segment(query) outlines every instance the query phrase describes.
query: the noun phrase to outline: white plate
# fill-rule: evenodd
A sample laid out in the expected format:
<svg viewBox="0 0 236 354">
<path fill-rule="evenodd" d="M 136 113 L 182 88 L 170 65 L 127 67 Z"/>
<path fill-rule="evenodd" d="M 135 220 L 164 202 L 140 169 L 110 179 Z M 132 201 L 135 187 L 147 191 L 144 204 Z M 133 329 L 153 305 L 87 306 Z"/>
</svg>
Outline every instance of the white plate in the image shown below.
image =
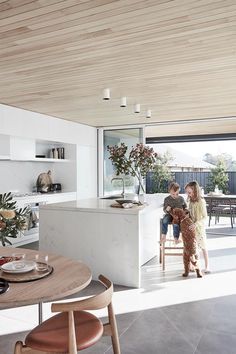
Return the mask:
<svg viewBox="0 0 236 354">
<path fill-rule="evenodd" d="M 23 273 L 28 272 L 34 269 L 36 264 L 34 261 L 26 260 L 21 260 L 17 261 L 14 261 L 6 263 L 1 266 L 2 271 L 9 273 Z"/>
</svg>

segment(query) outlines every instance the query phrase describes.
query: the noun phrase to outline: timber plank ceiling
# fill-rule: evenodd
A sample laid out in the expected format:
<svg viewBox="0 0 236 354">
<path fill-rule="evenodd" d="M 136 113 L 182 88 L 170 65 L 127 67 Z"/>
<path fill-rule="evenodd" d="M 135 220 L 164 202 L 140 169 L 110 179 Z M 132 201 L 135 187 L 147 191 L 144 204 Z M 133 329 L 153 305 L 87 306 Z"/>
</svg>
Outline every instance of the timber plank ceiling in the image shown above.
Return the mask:
<svg viewBox="0 0 236 354">
<path fill-rule="evenodd" d="M 236 119 L 215 122 L 212 118 L 221 117 L 231 117 L 236 115 L 236 0 L 230 0 L 63 0 L 0 0 L 0 102 L 9 105 L 97 127 L 134 124 L 150 124 L 191 120 L 199 120 L 198 124 L 187 123 L 186 129 L 200 134 L 217 132 L 221 133 L 236 132 Z M 157 129 L 160 135 L 184 134 L 185 125 L 174 127 L 159 125 Z M 102 100 L 102 93 L 104 88 L 111 88 L 111 99 L 107 101 Z M 120 108 L 120 96 L 127 96 L 127 108 Z M 135 115 L 133 108 L 134 103 L 141 103 L 141 112 Z M 147 119 L 145 114 L 147 109 L 151 109 L 152 117 Z M 155 135 L 153 127 L 149 127 L 150 136 Z"/>
</svg>

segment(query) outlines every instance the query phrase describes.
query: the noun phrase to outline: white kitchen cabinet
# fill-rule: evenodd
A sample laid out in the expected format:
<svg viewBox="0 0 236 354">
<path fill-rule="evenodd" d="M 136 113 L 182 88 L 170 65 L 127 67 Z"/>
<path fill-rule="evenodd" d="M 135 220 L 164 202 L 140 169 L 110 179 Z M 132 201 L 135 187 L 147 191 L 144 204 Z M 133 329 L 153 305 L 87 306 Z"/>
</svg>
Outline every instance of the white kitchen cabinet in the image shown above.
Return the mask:
<svg viewBox="0 0 236 354">
<path fill-rule="evenodd" d="M 29 139 L 17 137 L 12 137 L 11 135 L 10 140 L 10 156 L 11 160 L 30 160 L 34 158 L 35 154 L 35 142 L 33 139 Z"/>
<path fill-rule="evenodd" d="M 28 160 L 34 158 L 35 150 L 35 143 L 33 139 L 28 139 L 16 137 L 5 135 L 0 135 L 0 159 L 17 160 Z"/>
<path fill-rule="evenodd" d="M 0 159 L 3 160 L 9 160 L 10 158 L 10 137 L 6 135 L 0 134 Z"/>
<path fill-rule="evenodd" d="M 62 142 L 58 142 L 32 139 L 13 136 L 0 134 L 0 160 L 24 161 L 39 162 L 55 162 L 59 163 L 63 162 L 67 162 L 75 159 L 76 149 L 76 144 L 66 144 Z M 53 158 L 51 155 L 52 149 L 58 150 L 56 148 L 63 148 L 64 152 L 64 158 Z M 46 156 L 44 157 L 35 157 L 38 156 Z"/>
</svg>

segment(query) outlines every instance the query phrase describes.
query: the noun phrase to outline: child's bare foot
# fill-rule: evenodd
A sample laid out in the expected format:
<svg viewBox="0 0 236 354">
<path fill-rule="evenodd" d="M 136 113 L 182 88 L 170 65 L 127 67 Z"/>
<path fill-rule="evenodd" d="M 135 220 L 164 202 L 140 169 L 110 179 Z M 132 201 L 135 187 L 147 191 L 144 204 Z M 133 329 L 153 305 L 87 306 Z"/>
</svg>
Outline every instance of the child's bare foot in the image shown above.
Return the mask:
<svg viewBox="0 0 236 354">
<path fill-rule="evenodd" d="M 174 241 L 176 245 L 182 242 L 180 239 L 175 238 L 175 240 Z"/>
<path fill-rule="evenodd" d="M 208 269 L 205 269 L 203 270 L 204 274 L 208 274 L 212 272 Z"/>
</svg>

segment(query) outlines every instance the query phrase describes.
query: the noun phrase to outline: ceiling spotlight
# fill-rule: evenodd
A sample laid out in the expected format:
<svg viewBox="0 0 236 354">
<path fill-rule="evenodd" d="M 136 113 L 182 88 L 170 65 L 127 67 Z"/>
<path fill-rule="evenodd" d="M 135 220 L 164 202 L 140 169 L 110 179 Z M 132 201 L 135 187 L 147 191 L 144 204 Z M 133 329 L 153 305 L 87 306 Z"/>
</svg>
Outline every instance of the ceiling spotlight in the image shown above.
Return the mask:
<svg viewBox="0 0 236 354">
<path fill-rule="evenodd" d="M 110 90 L 111 89 L 107 88 L 103 90 L 103 100 L 109 100 L 110 98 Z"/>
<path fill-rule="evenodd" d="M 140 113 L 140 104 L 135 104 L 134 109 L 134 113 Z"/>
<path fill-rule="evenodd" d="M 126 97 L 121 97 L 120 106 L 121 107 L 126 107 L 127 103 L 127 101 Z"/>
<path fill-rule="evenodd" d="M 147 109 L 146 114 L 146 118 L 151 118 L 151 110 L 149 109 Z"/>
</svg>

